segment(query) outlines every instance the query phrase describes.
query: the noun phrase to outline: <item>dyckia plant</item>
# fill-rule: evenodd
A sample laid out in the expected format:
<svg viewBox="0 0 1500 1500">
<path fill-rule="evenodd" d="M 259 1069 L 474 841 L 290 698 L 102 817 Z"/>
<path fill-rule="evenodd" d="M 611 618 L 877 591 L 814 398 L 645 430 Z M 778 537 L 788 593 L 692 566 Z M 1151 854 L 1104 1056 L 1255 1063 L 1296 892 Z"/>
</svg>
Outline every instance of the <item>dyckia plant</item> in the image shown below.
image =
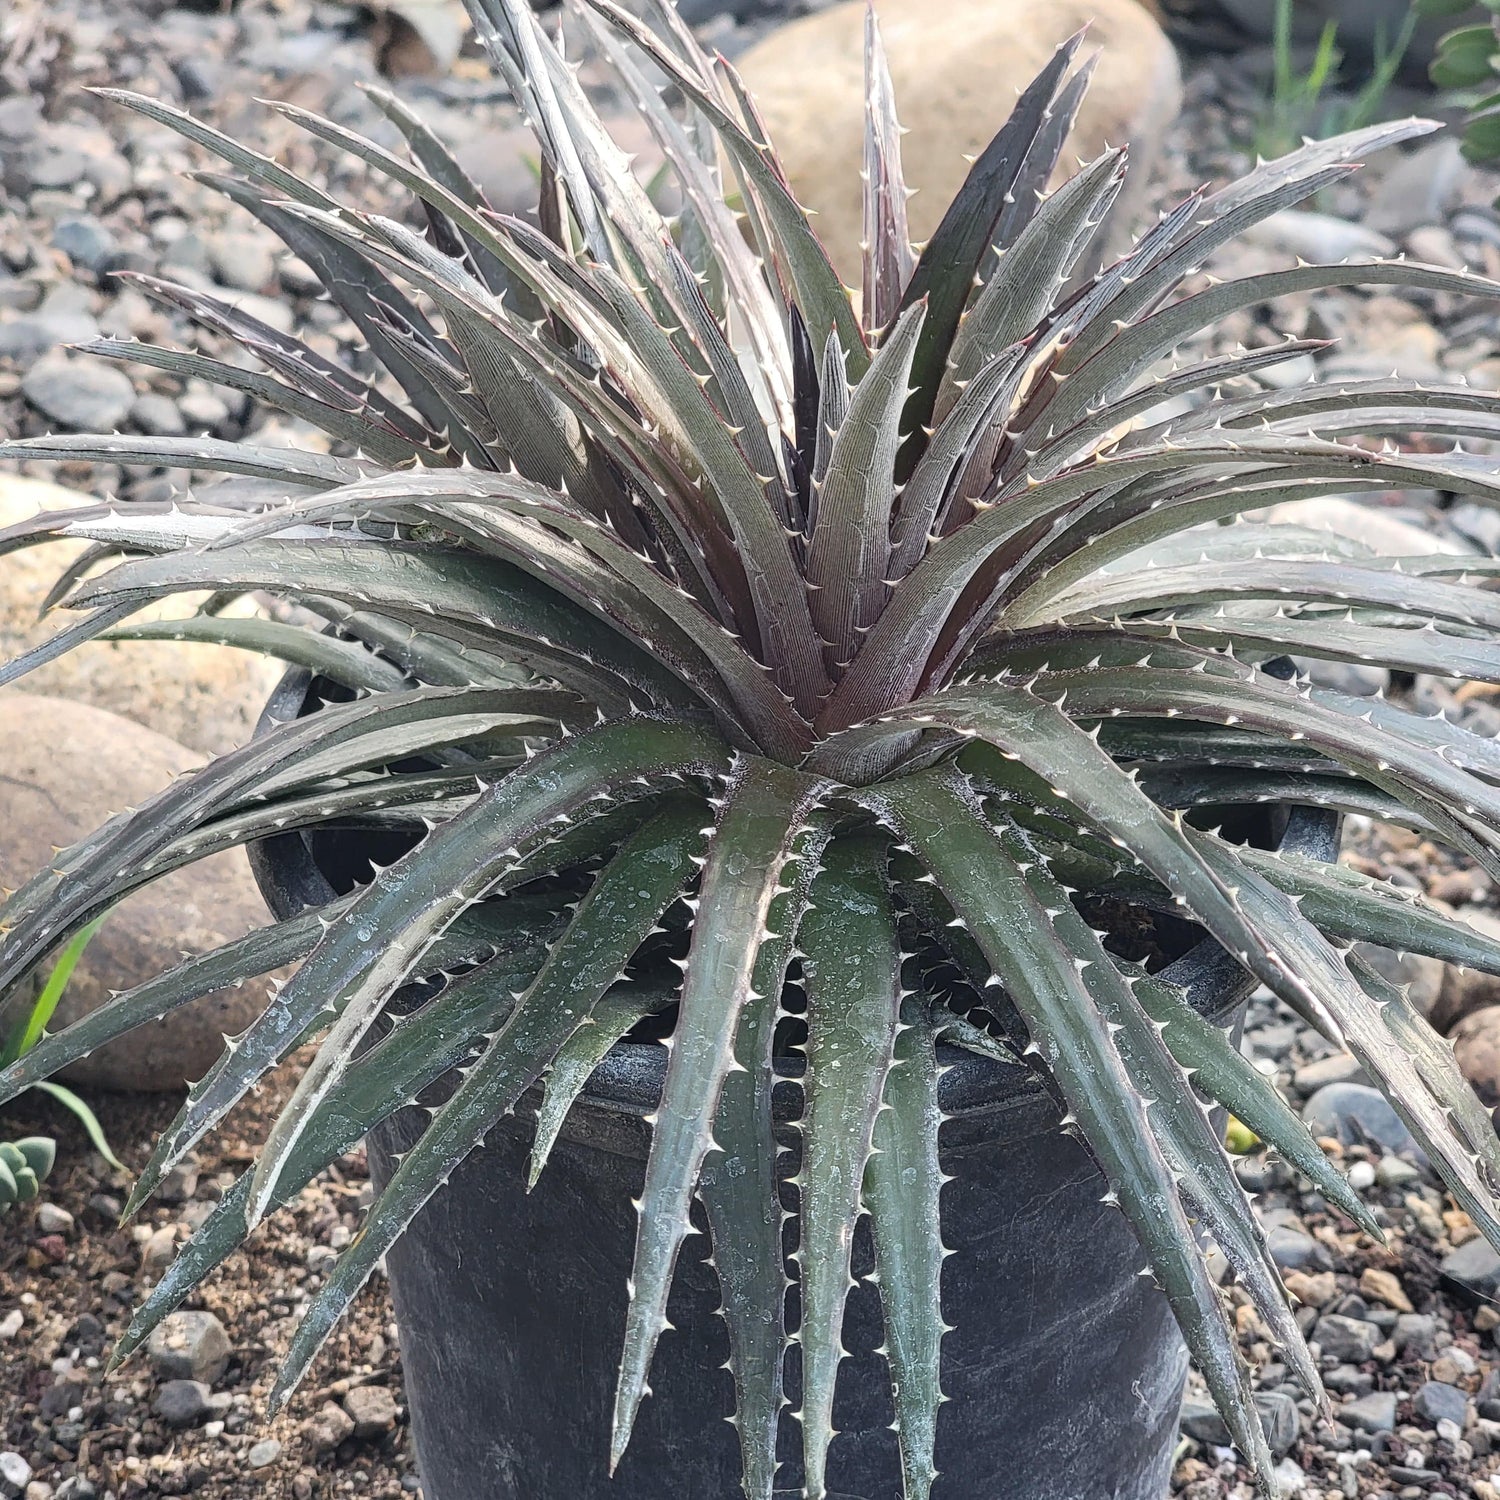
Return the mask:
<svg viewBox="0 0 1500 1500">
<path fill-rule="evenodd" d="M 367 215 L 168 105 L 109 94 L 220 156 L 237 175 L 208 179 L 283 237 L 364 336 L 369 377 L 202 293 L 142 278 L 143 289 L 240 344 L 264 369 L 112 340 L 95 350 L 245 390 L 330 434 L 336 456 L 206 440 L 67 435 L 6 444 L 6 458 L 122 461 L 257 477 L 264 498 L 82 507 L 1 532 L 6 549 L 70 537 L 95 544 L 59 587 L 81 620 L 7 673 L 103 632 L 216 640 L 274 653 L 319 675 L 313 708 L 114 819 L 10 897 L 0 912 L 0 986 L 14 983 L 128 890 L 216 850 L 290 829 L 407 836 L 406 853 L 345 896 L 183 964 L 48 1038 L 0 1073 L 3 1096 L 207 990 L 301 961 L 188 1100 L 140 1179 L 130 1208 L 299 1042 L 320 1044 L 259 1155 L 134 1317 L 121 1354 L 328 1162 L 442 1076 L 457 1079 L 313 1299 L 274 1394 L 282 1402 L 386 1249 L 497 1122 L 543 1082 L 534 1170 L 596 1061 L 649 1016 L 671 1044 L 643 1192 L 612 1444 L 618 1458 L 638 1414 L 695 1193 L 705 1200 L 729 1327 L 747 1496 L 769 1497 L 795 1273 L 806 1493 L 823 1497 L 853 1223 L 871 1214 L 907 1495 L 931 1488 L 942 1349 L 938 1076 L 947 1044 L 1023 1054 L 1098 1162 L 1241 1449 L 1270 1492 L 1272 1464 L 1199 1231 L 1212 1235 L 1310 1393 L 1320 1382 L 1262 1237 L 1209 1119 L 1223 1103 L 1373 1234 L 1369 1214 L 1267 1083 L 1172 988 L 1117 953 L 1094 923 L 1123 905 L 1190 917 L 1379 1082 L 1474 1223 L 1500 1245 L 1495 1128 L 1407 999 L 1350 950 L 1356 938 L 1500 972 L 1495 946 L 1433 908 L 1361 875 L 1230 839 L 1246 805 L 1314 803 L 1411 825 L 1500 875 L 1500 747 L 1449 722 L 1277 673 L 1288 654 L 1500 682 L 1498 562 L 1445 555 L 1398 559 L 1254 514 L 1293 498 L 1417 486 L 1500 499 L 1496 468 L 1461 445 L 1500 436 L 1494 394 L 1381 380 L 1272 389 L 1251 378 L 1310 343 L 1167 361 L 1225 317 L 1278 296 L 1359 283 L 1496 298 L 1500 284 L 1406 261 L 1308 265 L 1219 282 L 1196 273 L 1233 235 L 1340 180 L 1364 154 L 1431 128 L 1412 120 L 1309 146 L 1176 207 L 1103 271 L 1083 259 L 1122 182 L 1122 149 L 1047 192 L 1087 78 L 1068 42 L 1023 95 L 920 255 L 909 243 L 890 83 L 870 25 L 865 254 L 858 302 L 837 279 L 735 77 L 657 0 L 654 31 L 608 0 L 581 11 L 681 183 L 681 216 L 663 221 L 523 0 L 469 0 L 477 31 L 535 129 L 543 162 L 539 228 L 494 212 L 438 140 L 392 98 L 375 94 L 414 160 L 291 106 L 281 111 L 415 198 L 412 222 Z M 298 605 L 291 619 L 124 623 L 167 595 L 264 590 Z M 780 1186 L 770 1100 L 780 1060 L 802 1091 L 800 1167 Z M 798 1217 L 796 1258 L 784 1254 L 781 1194 Z M 418 977 L 430 999 L 387 1003 Z"/>
</svg>

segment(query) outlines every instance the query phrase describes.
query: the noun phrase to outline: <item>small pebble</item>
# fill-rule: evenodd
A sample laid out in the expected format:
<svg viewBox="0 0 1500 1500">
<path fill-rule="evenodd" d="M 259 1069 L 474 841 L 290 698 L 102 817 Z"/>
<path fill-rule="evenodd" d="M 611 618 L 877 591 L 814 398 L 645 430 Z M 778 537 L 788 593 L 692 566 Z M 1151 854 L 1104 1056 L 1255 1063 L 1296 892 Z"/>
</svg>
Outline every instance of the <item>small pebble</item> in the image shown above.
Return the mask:
<svg viewBox="0 0 1500 1500">
<path fill-rule="evenodd" d="M 180 414 L 189 427 L 204 429 L 215 428 L 228 420 L 230 414 L 229 407 L 222 398 L 212 393 L 185 394 L 177 403 Z"/>
<path fill-rule="evenodd" d="M 1339 1360 L 1358 1364 L 1370 1358 L 1376 1346 L 1380 1342 L 1379 1331 L 1373 1324 L 1343 1315 L 1329 1314 L 1322 1317 L 1313 1329 L 1312 1340 L 1318 1343 L 1325 1355 Z"/>
<path fill-rule="evenodd" d="M 211 1386 L 221 1378 L 228 1365 L 231 1349 L 228 1335 L 218 1318 L 208 1311 L 179 1311 L 169 1315 L 152 1332 L 147 1342 L 147 1355 L 153 1369 L 162 1379 L 193 1380 Z"/>
<path fill-rule="evenodd" d="M 165 1382 L 160 1388 L 154 1400 L 152 1409 L 169 1427 L 180 1429 L 194 1426 L 212 1410 L 210 1388 L 202 1382 L 188 1379 L 173 1379 Z"/>
<path fill-rule="evenodd" d="M 75 1223 L 74 1216 L 66 1210 L 50 1202 L 43 1202 L 38 1206 L 36 1214 L 36 1225 L 43 1234 L 71 1234 Z"/>
<path fill-rule="evenodd" d="M 1335 1276 L 1331 1271 L 1312 1274 L 1300 1271 L 1292 1271 L 1284 1279 L 1287 1288 L 1302 1304 L 1321 1309 L 1335 1298 L 1337 1290 Z"/>
<path fill-rule="evenodd" d="M 325 1402 L 320 1411 L 303 1425 L 303 1432 L 314 1453 L 330 1452 L 338 1448 L 340 1444 L 352 1436 L 355 1430 L 354 1420 L 343 1408 L 332 1402 Z"/>
<path fill-rule="evenodd" d="M 22 1495 L 33 1474 L 31 1466 L 21 1454 L 13 1451 L 0 1452 L 0 1495 L 9 1500 L 13 1500 Z"/>
<path fill-rule="evenodd" d="M 1416 1166 L 1400 1157 L 1389 1155 L 1382 1158 L 1376 1168 L 1376 1183 L 1383 1187 L 1395 1187 L 1404 1185 L 1417 1179 L 1422 1175 Z"/>
<path fill-rule="evenodd" d="M 54 246 L 65 253 L 75 265 L 97 273 L 106 269 L 118 254 L 118 245 L 112 232 L 92 214 L 62 217 L 54 224 L 52 238 Z"/>
<path fill-rule="evenodd" d="M 1360 1289 L 1363 1294 L 1385 1304 L 1401 1313 L 1412 1314 L 1415 1310 L 1399 1278 L 1391 1272 L 1373 1267 L 1367 1267 L 1361 1275 Z"/>
<path fill-rule="evenodd" d="M 326 1273 L 338 1260 L 338 1252 L 328 1245 L 313 1245 L 306 1252 L 305 1262 L 309 1270 L 320 1273 Z"/>
<path fill-rule="evenodd" d="M 183 436 L 188 428 L 175 402 L 171 397 L 155 393 L 147 393 L 135 398 L 130 411 L 130 421 L 141 431 L 152 436 Z"/>
<path fill-rule="evenodd" d="M 1356 1398 L 1338 1410 L 1337 1415 L 1340 1420 L 1362 1432 L 1375 1433 L 1393 1431 L 1395 1426 L 1397 1399 L 1394 1392 L 1380 1391 Z"/>
<path fill-rule="evenodd" d="M 141 1268 L 144 1273 L 151 1276 L 159 1276 L 172 1262 L 176 1255 L 177 1239 L 175 1226 L 167 1225 L 148 1232 L 141 1244 Z M 143 1229 L 147 1226 L 136 1226 Z"/>
<path fill-rule="evenodd" d="M 208 259 L 214 275 L 226 286 L 250 292 L 259 292 L 277 274 L 272 247 L 262 236 L 230 231 L 211 236 L 208 242 Z"/>
<path fill-rule="evenodd" d="M 197 1160 L 187 1159 L 174 1165 L 163 1179 L 157 1190 L 157 1197 L 164 1203 L 174 1205 L 182 1203 L 192 1198 L 197 1189 L 199 1170 Z"/>
<path fill-rule="evenodd" d="M 1466 1393 L 1452 1385 L 1437 1381 L 1428 1381 L 1419 1388 L 1413 1399 L 1413 1408 L 1418 1416 L 1434 1424 L 1445 1419 L 1454 1423 L 1461 1429 L 1468 1413 L 1469 1399 Z"/>
<path fill-rule="evenodd" d="M 368 1385 L 353 1388 L 343 1399 L 343 1407 L 355 1424 L 355 1437 L 366 1440 L 380 1437 L 394 1428 L 399 1418 L 399 1409 L 393 1395 L 384 1386 Z"/>
<path fill-rule="evenodd" d="M 252 1446 L 245 1455 L 246 1466 L 251 1469 L 263 1469 L 273 1464 L 281 1457 L 282 1445 L 277 1439 L 263 1439 Z"/>
</svg>

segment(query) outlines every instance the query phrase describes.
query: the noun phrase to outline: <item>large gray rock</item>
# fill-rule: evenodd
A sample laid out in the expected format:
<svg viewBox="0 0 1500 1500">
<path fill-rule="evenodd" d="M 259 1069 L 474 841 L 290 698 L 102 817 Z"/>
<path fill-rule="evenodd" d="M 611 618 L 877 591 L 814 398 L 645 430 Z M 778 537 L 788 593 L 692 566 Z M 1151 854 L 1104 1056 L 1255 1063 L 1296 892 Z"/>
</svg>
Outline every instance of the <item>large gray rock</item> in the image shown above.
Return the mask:
<svg viewBox="0 0 1500 1500">
<path fill-rule="evenodd" d="M 1500 1006 L 1492 1004 L 1465 1016 L 1451 1032 L 1456 1062 L 1482 1102 L 1491 1109 L 1500 1104 Z"/>
<path fill-rule="evenodd" d="M 1314 1136 L 1338 1139 L 1345 1146 L 1372 1142 L 1386 1151 L 1421 1156 L 1420 1148 L 1384 1096 L 1373 1088 L 1351 1083 L 1335 1083 L 1323 1087 L 1309 1099 L 1303 1109 L 1303 1120 Z"/>
<path fill-rule="evenodd" d="M 94 359 L 75 358 L 65 353 L 48 354 L 28 371 L 21 388 L 32 405 L 55 422 L 81 431 L 115 431 L 127 416 L 135 394 L 130 378 L 117 366 Z"/>
<path fill-rule="evenodd" d="M 1388 1432 L 1394 1430 L 1397 1405 L 1397 1398 L 1394 1392 L 1371 1392 L 1347 1404 L 1337 1414 L 1344 1423 L 1360 1431 L 1371 1433 Z"/>
<path fill-rule="evenodd" d="M 1481 1236 L 1476 1236 L 1448 1254 L 1441 1263 L 1440 1271 L 1446 1281 L 1484 1302 L 1492 1304 L 1500 1295 L 1500 1257 Z"/>
<path fill-rule="evenodd" d="M 218 754 L 247 741 L 283 667 L 251 652 L 207 644 L 181 644 L 168 641 L 88 642 L 23 678 L 24 690 L 89 703 L 139 722 L 195 750 Z M 61 570 L 86 549 L 87 543 L 68 541 L 48 544 L 0 557 L 0 661 L 7 661 L 51 638 L 60 627 L 73 623 L 72 613 L 63 609 L 39 619 L 42 604 Z M 71 509 L 92 503 L 91 497 L 47 483 L 0 473 L 0 529 L 27 520 L 41 512 Z M 142 619 L 191 613 L 198 595 L 140 614 Z"/>
<path fill-rule="evenodd" d="M 56 852 L 91 833 L 111 815 L 141 803 L 203 760 L 197 754 L 135 723 L 94 707 L 5 689 L 0 700 L 0 888 L 16 888 L 54 858 Z M 174 965 L 185 952 L 200 952 L 239 937 L 270 920 L 241 850 L 233 850 L 147 883 L 117 906 L 89 945 L 65 992 L 53 1030 L 97 1008 L 111 991 L 128 988 Z M 118 1039 L 68 1070 L 75 1081 L 115 1090 L 170 1091 L 202 1076 L 223 1051 L 223 1035 L 239 1033 L 265 1007 L 265 982 L 253 981 L 213 994 L 175 1012 L 166 1024 L 147 1026 Z"/>
<path fill-rule="evenodd" d="M 1465 1424 L 1469 1407 L 1469 1397 L 1464 1391 L 1450 1384 L 1436 1381 L 1428 1381 L 1419 1388 L 1414 1398 L 1414 1409 L 1418 1416 L 1434 1424 L 1445 1419 L 1454 1422 L 1461 1430 Z"/>
<path fill-rule="evenodd" d="M 1044 66 L 1059 43 L 1087 24 L 1086 52 L 1098 51 L 1101 60 L 1061 160 L 1065 176 L 1109 146 L 1130 145 L 1130 178 L 1115 220 L 1129 220 L 1181 102 L 1180 76 L 1175 52 L 1145 8 L 1133 0 L 881 0 L 878 10 L 903 136 L 901 148 L 906 182 L 916 192 L 909 205 L 912 237 L 919 242 L 928 240 L 963 180 L 971 158 L 981 152 L 1009 115 L 1018 92 Z M 863 63 L 864 0 L 845 1 L 775 30 L 738 60 L 740 69 L 763 116 L 799 201 L 817 212 L 814 225 L 837 270 L 850 285 L 860 284 L 865 90 Z"/>
<path fill-rule="evenodd" d="M 1338 1314 L 1329 1314 L 1319 1319 L 1312 1331 L 1311 1339 L 1319 1345 L 1324 1355 L 1340 1361 L 1358 1364 L 1370 1358 L 1375 1347 L 1381 1340 L 1381 1332 L 1374 1324 Z"/>
</svg>

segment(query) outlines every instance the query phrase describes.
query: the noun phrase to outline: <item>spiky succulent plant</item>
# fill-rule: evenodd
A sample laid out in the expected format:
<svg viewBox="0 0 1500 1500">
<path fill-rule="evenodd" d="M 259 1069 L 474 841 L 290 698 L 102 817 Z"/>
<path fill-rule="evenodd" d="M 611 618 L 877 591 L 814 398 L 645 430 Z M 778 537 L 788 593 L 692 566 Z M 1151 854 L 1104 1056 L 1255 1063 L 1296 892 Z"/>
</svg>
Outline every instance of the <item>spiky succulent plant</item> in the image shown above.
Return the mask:
<svg viewBox="0 0 1500 1500">
<path fill-rule="evenodd" d="M 779 1055 L 804 1054 L 798 1258 L 806 1492 L 822 1497 L 854 1221 L 872 1214 L 907 1495 L 928 1494 L 940 1387 L 939 1045 L 1024 1053 L 1106 1174 L 1239 1445 L 1270 1490 L 1272 1465 L 1197 1226 L 1213 1235 L 1310 1392 L 1319 1380 L 1255 1221 L 1211 1125 L 1206 1101 L 1224 1103 L 1373 1234 L 1371 1217 L 1265 1080 L 1171 988 L 1106 944 L 1096 898 L 1189 917 L 1378 1080 L 1476 1225 L 1500 1244 L 1495 1129 L 1409 1001 L 1350 950 L 1359 938 L 1500 972 L 1495 946 L 1399 889 L 1228 838 L 1226 814 L 1267 802 L 1336 807 L 1415 826 L 1500 875 L 1500 749 L 1451 723 L 1265 670 L 1289 654 L 1500 682 L 1498 562 L 1444 555 L 1399 559 L 1252 514 L 1284 499 L 1412 486 L 1500 499 L 1496 468 L 1460 443 L 1500 435 L 1494 394 L 1385 381 L 1264 388 L 1250 377 L 1311 347 L 1305 341 L 1166 364 L 1221 319 L 1274 297 L 1356 283 L 1496 298 L 1500 284 L 1411 262 L 1302 266 L 1219 283 L 1196 273 L 1236 233 L 1339 180 L 1359 156 L 1427 129 L 1415 120 L 1309 146 L 1165 214 L 1124 258 L 1096 273 L 1084 259 L 1122 181 L 1121 149 L 1046 192 L 1085 83 L 1068 42 L 1025 92 L 920 256 L 909 245 L 890 83 L 870 25 L 864 283 L 857 310 L 793 197 L 732 68 L 705 57 L 664 0 L 651 0 L 655 33 L 608 0 L 582 11 L 681 182 L 681 216 L 663 221 L 523 0 L 469 0 L 476 29 L 536 130 L 543 163 L 539 229 L 495 213 L 440 143 L 395 100 L 376 94 L 417 164 L 320 117 L 281 111 L 416 197 L 422 228 L 349 209 L 301 177 L 162 103 L 110 94 L 225 159 L 239 176 L 209 179 L 283 237 L 363 335 L 378 375 L 369 380 L 210 296 L 145 280 L 145 289 L 237 342 L 266 369 L 113 341 L 97 350 L 231 385 L 323 428 L 339 456 L 199 439 L 61 436 L 4 445 L 5 458 L 118 460 L 258 477 L 264 496 L 85 507 L 0 533 L 5 549 L 69 537 L 95 544 L 64 582 L 81 621 L 7 672 L 118 627 L 143 606 L 185 591 L 267 591 L 300 607 L 290 622 L 200 616 L 132 629 L 271 651 L 330 684 L 319 705 L 114 819 L 11 896 L 0 911 L 0 986 L 12 984 L 129 889 L 218 850 L 289 829 L 404 833 L 410 850 L 346 896 L 185 963 L 58 1032 L 0 1073 L 0 1098 L 216 986 L 301 963 L 190 1097 L 138 1183 L 130 1206 L 305 1038 L 321 1042 L 260 1154 L 133 1318 L 125 1354 L 263 1219 L 362 1134 L 447 1073 L 458 1079 L 315 1295 L 274 1395 L 283 1400 L 386 1249 L 484 1135 L 545 1078 L 534 1169 L 595 1062 L 648 1015 L 668 1011 L 672 1039 L 643 1196 L 612 1445 L 620 1455 L 639 1409 L 695 1191 L 706 1201 L 729 1325 L 747 1496 L 772 1490 L 788 1292 L 770 1101 Z M 445 982 L 409 1015 L 384 1014 L 395 991 L 425 975 Z M 725 206 L 722 148 L 743 215 Z"/>
</svg>

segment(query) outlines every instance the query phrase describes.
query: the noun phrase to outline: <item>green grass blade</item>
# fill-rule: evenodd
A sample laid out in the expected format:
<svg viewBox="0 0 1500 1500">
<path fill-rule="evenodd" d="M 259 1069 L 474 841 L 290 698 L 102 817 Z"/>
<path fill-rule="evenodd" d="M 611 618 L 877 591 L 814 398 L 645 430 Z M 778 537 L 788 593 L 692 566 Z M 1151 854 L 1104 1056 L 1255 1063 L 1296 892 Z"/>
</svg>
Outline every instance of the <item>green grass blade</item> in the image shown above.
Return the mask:
<svg viewBox="0 0 1500 1500">
<path fill-rule="evenodd" d="M 50 1081 L 43 1081 L 32 1085 L 35 1089 L 47 1095 L 73 1113 L 81 1123 L 93 1146 L 109 1165 L 119 1170 L 126 1170 L 123 1163 L 116 1157 L 93 1110 L 72 1090 Z"/>
<path fill-rule="evenodd" d="M 0 1104 L 7 1102 L 27 1087 L 86 1056 L 109 1041 L 198 997 L 257 976 L 291 961 L 310 949 L 321 930 L 315 911 L 255 931 L 241 939 L 192 958 L 130 990 L 113 994 L 106 1002 L 58 1032 L 43 1036 L 0 1069 Z"/>
<path fill-rule="evenodd" d="M 87 924 L 70 939 L 61 952 L 18 1034 L 10 1040 L 0 1052 L 0 1067 L 7 1067 L 33 1049 L 42 1039 L 46 1029 L 62 998 L 72 974 L 89 943 L 107 918 L 107 914 Z"/>
</svg>

